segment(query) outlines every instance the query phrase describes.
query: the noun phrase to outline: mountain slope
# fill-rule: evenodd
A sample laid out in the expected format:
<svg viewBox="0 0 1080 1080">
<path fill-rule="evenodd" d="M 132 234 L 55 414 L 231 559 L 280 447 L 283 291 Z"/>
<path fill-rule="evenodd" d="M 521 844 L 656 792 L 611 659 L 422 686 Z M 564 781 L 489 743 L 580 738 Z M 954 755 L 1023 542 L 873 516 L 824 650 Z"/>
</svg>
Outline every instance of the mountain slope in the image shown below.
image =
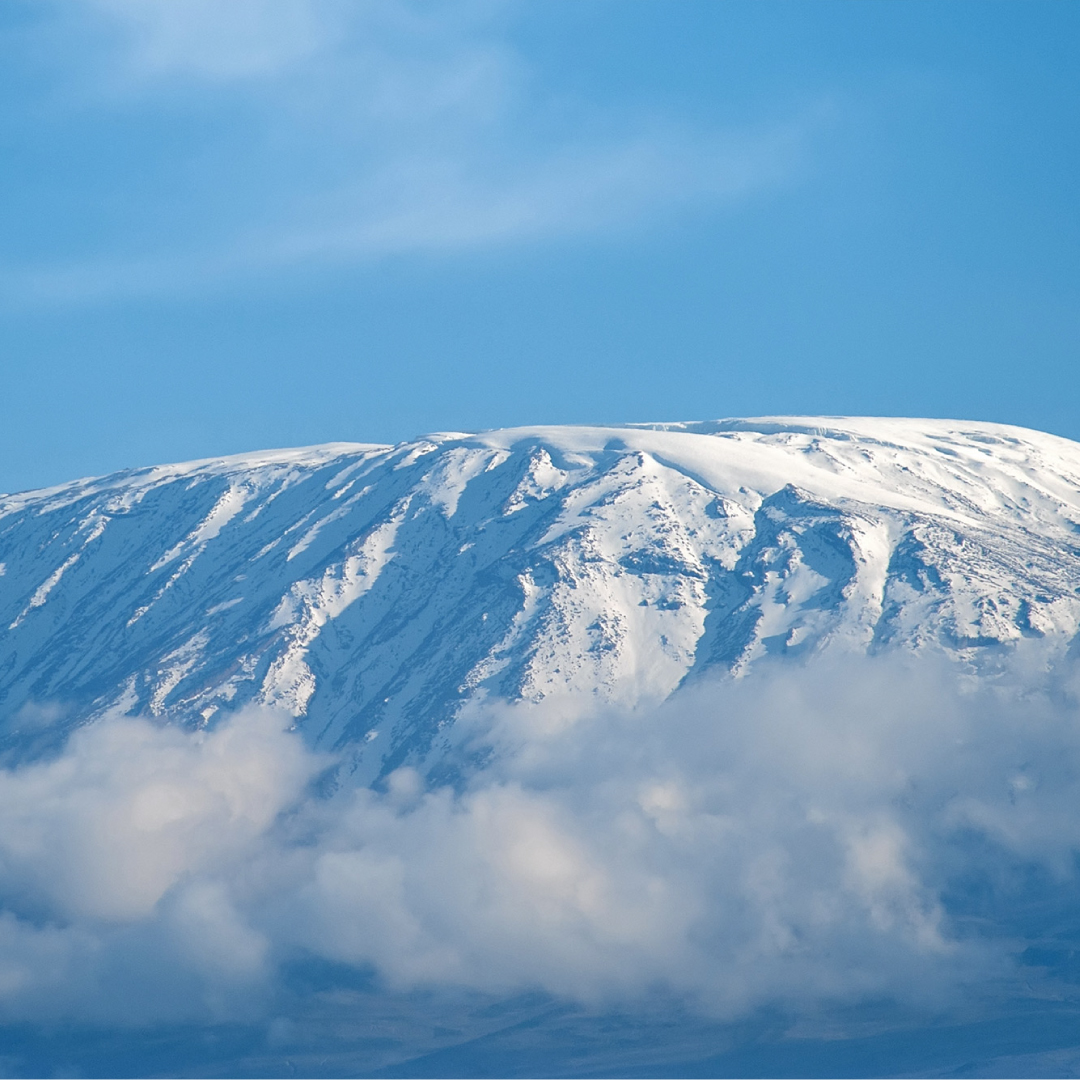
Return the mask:
<svg viewBox="0 0 1080 1080">
<path fill-rule="evenodd" d="M 1049 435 L 993 424 L 925 420 L 784 418 L 615 428 L 537 428 L 432 436 L 396 447 L 341 444 L 137 470 L 0 499 L 0 738 L 10 761 L 53 747 L 72 726 L 114 708 L 199 726 L 251 700 L 289 711 L 314 745 L 349 749 L 359 779 L 368 781 L 405 762 L 435 767 L 447 744 L 448 728 L 463 703 L 485 695 L 534 700 L 570 692 L 626 704 L 661 699 L 705 671 L 741 671 L 766 656 L 797 657 L 830 642 L 859 650 L 934 649 L 971 663 L 988 664 L 1022 637 L 1042 636 L 1064 648 L 1080 625 L 1080 445 Z"/>
</svg>

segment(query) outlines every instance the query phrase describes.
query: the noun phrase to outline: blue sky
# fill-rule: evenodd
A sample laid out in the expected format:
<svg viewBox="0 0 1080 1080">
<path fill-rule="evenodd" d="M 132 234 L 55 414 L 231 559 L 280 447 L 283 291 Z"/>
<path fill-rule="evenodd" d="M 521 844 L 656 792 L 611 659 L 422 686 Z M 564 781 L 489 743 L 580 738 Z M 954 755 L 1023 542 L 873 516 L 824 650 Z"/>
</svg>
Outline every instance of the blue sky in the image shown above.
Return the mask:
<svg viewBox="0 0 1080 1080">
<path fill-rule="evenodd" d="M 7 409 L 0 433 L 0 490 L 13 490 L 134 465 L 330 440 L 397 441 L 423 432 L 525 424 L 666 420 L 792 412 L 951 416 L 1008 421 L 1080 438 L 1080 228 L 1076 177 L 1080 171 L 1080 5 L 1036 0 L 1021 3 L 621 2 L 359 4 L 335 0 L 68 0 L 8 0 L 0 9 L 0 356 Z"/>
</svg>

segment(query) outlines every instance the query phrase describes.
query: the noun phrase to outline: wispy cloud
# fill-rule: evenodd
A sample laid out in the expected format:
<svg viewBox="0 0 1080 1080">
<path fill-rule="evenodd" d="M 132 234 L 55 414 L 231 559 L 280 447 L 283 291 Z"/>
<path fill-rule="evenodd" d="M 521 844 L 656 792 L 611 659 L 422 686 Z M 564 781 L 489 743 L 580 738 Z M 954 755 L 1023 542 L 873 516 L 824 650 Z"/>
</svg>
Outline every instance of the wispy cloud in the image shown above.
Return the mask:
<svg viewBox="0 0 1080 1080">
<path fill-rule="evenodd" d="M 77 255 L 58 248 L 0 269 L 0 281 L 9 301 L 72 301 L 205 288 L 290 267 L 355 261 L 402 253 L 443 252 L 552 241 L 635 227 L 696 208 L 724 205 L 788 180 L 804 165 L 809 144 L 828 116 L 828 106 L 818 104 L 780 122 L 723 131 L 690 124 L 677 116 L 603 110 L 587 101 L 554 100 L 509 41 L 504 5 L 341 4 L 330 0 L 242 0 L 228 5 L 171 1 L 85 0 L 80 23 L 69 17 L 65 50 L 81 51 L 80 108 L 91 124 L 116 112 L 160 115 L 162 124 L 176 123 L 177 111 L 214 120 L 221 130 L 208 142 L 178 124 L 176 145 L 145 147 L 170 174 L 164 187 L 121 179 L 135 204 L 162 205 L 150 244 L 121 213 L 114 230 Z M 55 24 L 51 40 L 64 38 Z"/>
<path fill-rule="evenodd" d="M 84 0 L 91 13 L 112 22 L 124 40 L 124 75 L 133 81 L 180 77 L 217 81 L 273 77 L 331 47 L 342 5 L 310 0 L 235 0 L 227 5 L 200 0 Z"/>
</svg>

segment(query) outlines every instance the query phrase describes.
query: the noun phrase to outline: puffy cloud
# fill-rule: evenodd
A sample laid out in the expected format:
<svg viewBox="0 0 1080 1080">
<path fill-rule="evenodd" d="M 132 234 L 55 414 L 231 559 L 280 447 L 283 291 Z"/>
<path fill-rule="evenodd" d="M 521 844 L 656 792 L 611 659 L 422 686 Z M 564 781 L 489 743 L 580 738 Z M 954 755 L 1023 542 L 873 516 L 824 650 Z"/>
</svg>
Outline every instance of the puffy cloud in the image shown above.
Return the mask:
<svg viewBox="0 0 1080 1080">
<path fill-rule="evenodd" d="M 587 1003 L 632 1002 L 660 989 L 715 1017 L 733 1017 L 762 1004 L 802 1009 L 874 999 L 950 1007 L 984 990 L 991 976 L 1005 986 L 1029 934 L 1023 908 L 1036 888 L 1043 908 L 1069 904 L 1080 834 L 1074 811 L 1080 783 L 1080 727 L 1070 665 L 1025 660 L 999 676 L 976 678 L 928 661 L 824 656 L 801 667 L 784 666 L 686 690 L 661 707 L 625 712 L 565 700 L 515 706 L 493 703 L 462 719 L 456 731 L 463 761 L 485 750 L 489 763 L 454 787 L 430 787 L 409 767 L 392 774 L 384 790 L 342 790 L 330 799 L 313 795 L 309 783 L 327 764 L 269 713 L 245 712 L 207 734 L 114 717 L 78 731 L 61 756 L 0 774 L 0 1016 L 29 1019 L 63 1016 L 124 1022 L 257 1014 L 276 993 L 282 964 L 305 955 L 376 971 L 386 988 L 459 987 L 500 994 L 533 988 Z"/>
<path fill-rule="evenodd" d="M 116 717 L 76 732 L 62 757 L 5 774 L 0 785 L 0 819 L 5 823 L 0 845 L 5 882 L 17 882 L 26 903 L 40 904 L 64 918 L 122 923 L 148 916 L 180 878 L 227 866 L 264 833 L 281 809 L 296 798 L 311 772 L 313 760 L 297 754 L 275 720 L 249 713 L 212 733 L 191 735 L 174 728 L 157 728 L 143 721 Z"/>
<path fill-rule="evenodd" d="M 186 974 L 212 998 L 223 984 L 265 979 L 266 940 L 236 910 L 232 896 L 237 870 L 266 847 L 268 831 L 324 762 L 295 744 L 276 716 L 253 713 L 240 716 L 213 733 L 192 733 L 117 716 L 77 731 L 60 757 L 0 774 L 0 938 L 0 997 L 12 1017 L 47 1015 L 52 1011 L 109 1019 L 202 1011 L 199 997 L 187 1004 L 172 1000 L 168 985 Z"/>
</svg>

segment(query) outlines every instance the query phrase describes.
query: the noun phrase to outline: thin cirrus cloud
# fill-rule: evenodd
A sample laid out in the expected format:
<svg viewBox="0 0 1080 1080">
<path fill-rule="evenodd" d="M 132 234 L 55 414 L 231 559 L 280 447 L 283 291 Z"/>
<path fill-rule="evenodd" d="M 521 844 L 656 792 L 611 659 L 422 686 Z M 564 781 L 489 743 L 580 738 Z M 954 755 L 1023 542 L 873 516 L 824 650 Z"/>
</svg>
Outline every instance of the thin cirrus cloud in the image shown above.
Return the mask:
<svg viewBox="0 0 1080 1080">
<path fill-rule="evenodd" d="M 297 267 L 341 264 L 399 254 L 444 253 L 570 239 L 640 227 L 695 210 L 706 212 L 790 181 L 806 168 L 812 141 L 833 115 L 830 102 L 817 102 L 783 120 L 734 130 L 704 129 L 669 115 L 604 111 L 584 101 L 554 100 L 500 27 L 502 5 L 360 5 L 252 0 L 231 4 L 87 0 L 77 18 L 50 32 L 81 56 L 78 106 L 92 123 L 115 115 L 186 116 L 175 141 L 147 144 L 169 183 L 117 175 L 114 187 L 142 213 L 115 213 L 108 228 L 73 252 L 54 245 L 0 271 L 8 300 L 58 302 L 192 291 Z M 191 136 L 191 117 L 205 119 L 209 135 Z"/>
<path fill-rule="evenodd" d="M 221 81 L 272 76 L 316 55 L 332 42 L 343 5 L 309 0 L 237 0 L 225 5 L 203 0 L 85 0 L 91 13 L 113 22 L 127 44 L 127 77 L 135 79 L 150 79 L 178 75 L 212 81 Z"/>
</svg>

